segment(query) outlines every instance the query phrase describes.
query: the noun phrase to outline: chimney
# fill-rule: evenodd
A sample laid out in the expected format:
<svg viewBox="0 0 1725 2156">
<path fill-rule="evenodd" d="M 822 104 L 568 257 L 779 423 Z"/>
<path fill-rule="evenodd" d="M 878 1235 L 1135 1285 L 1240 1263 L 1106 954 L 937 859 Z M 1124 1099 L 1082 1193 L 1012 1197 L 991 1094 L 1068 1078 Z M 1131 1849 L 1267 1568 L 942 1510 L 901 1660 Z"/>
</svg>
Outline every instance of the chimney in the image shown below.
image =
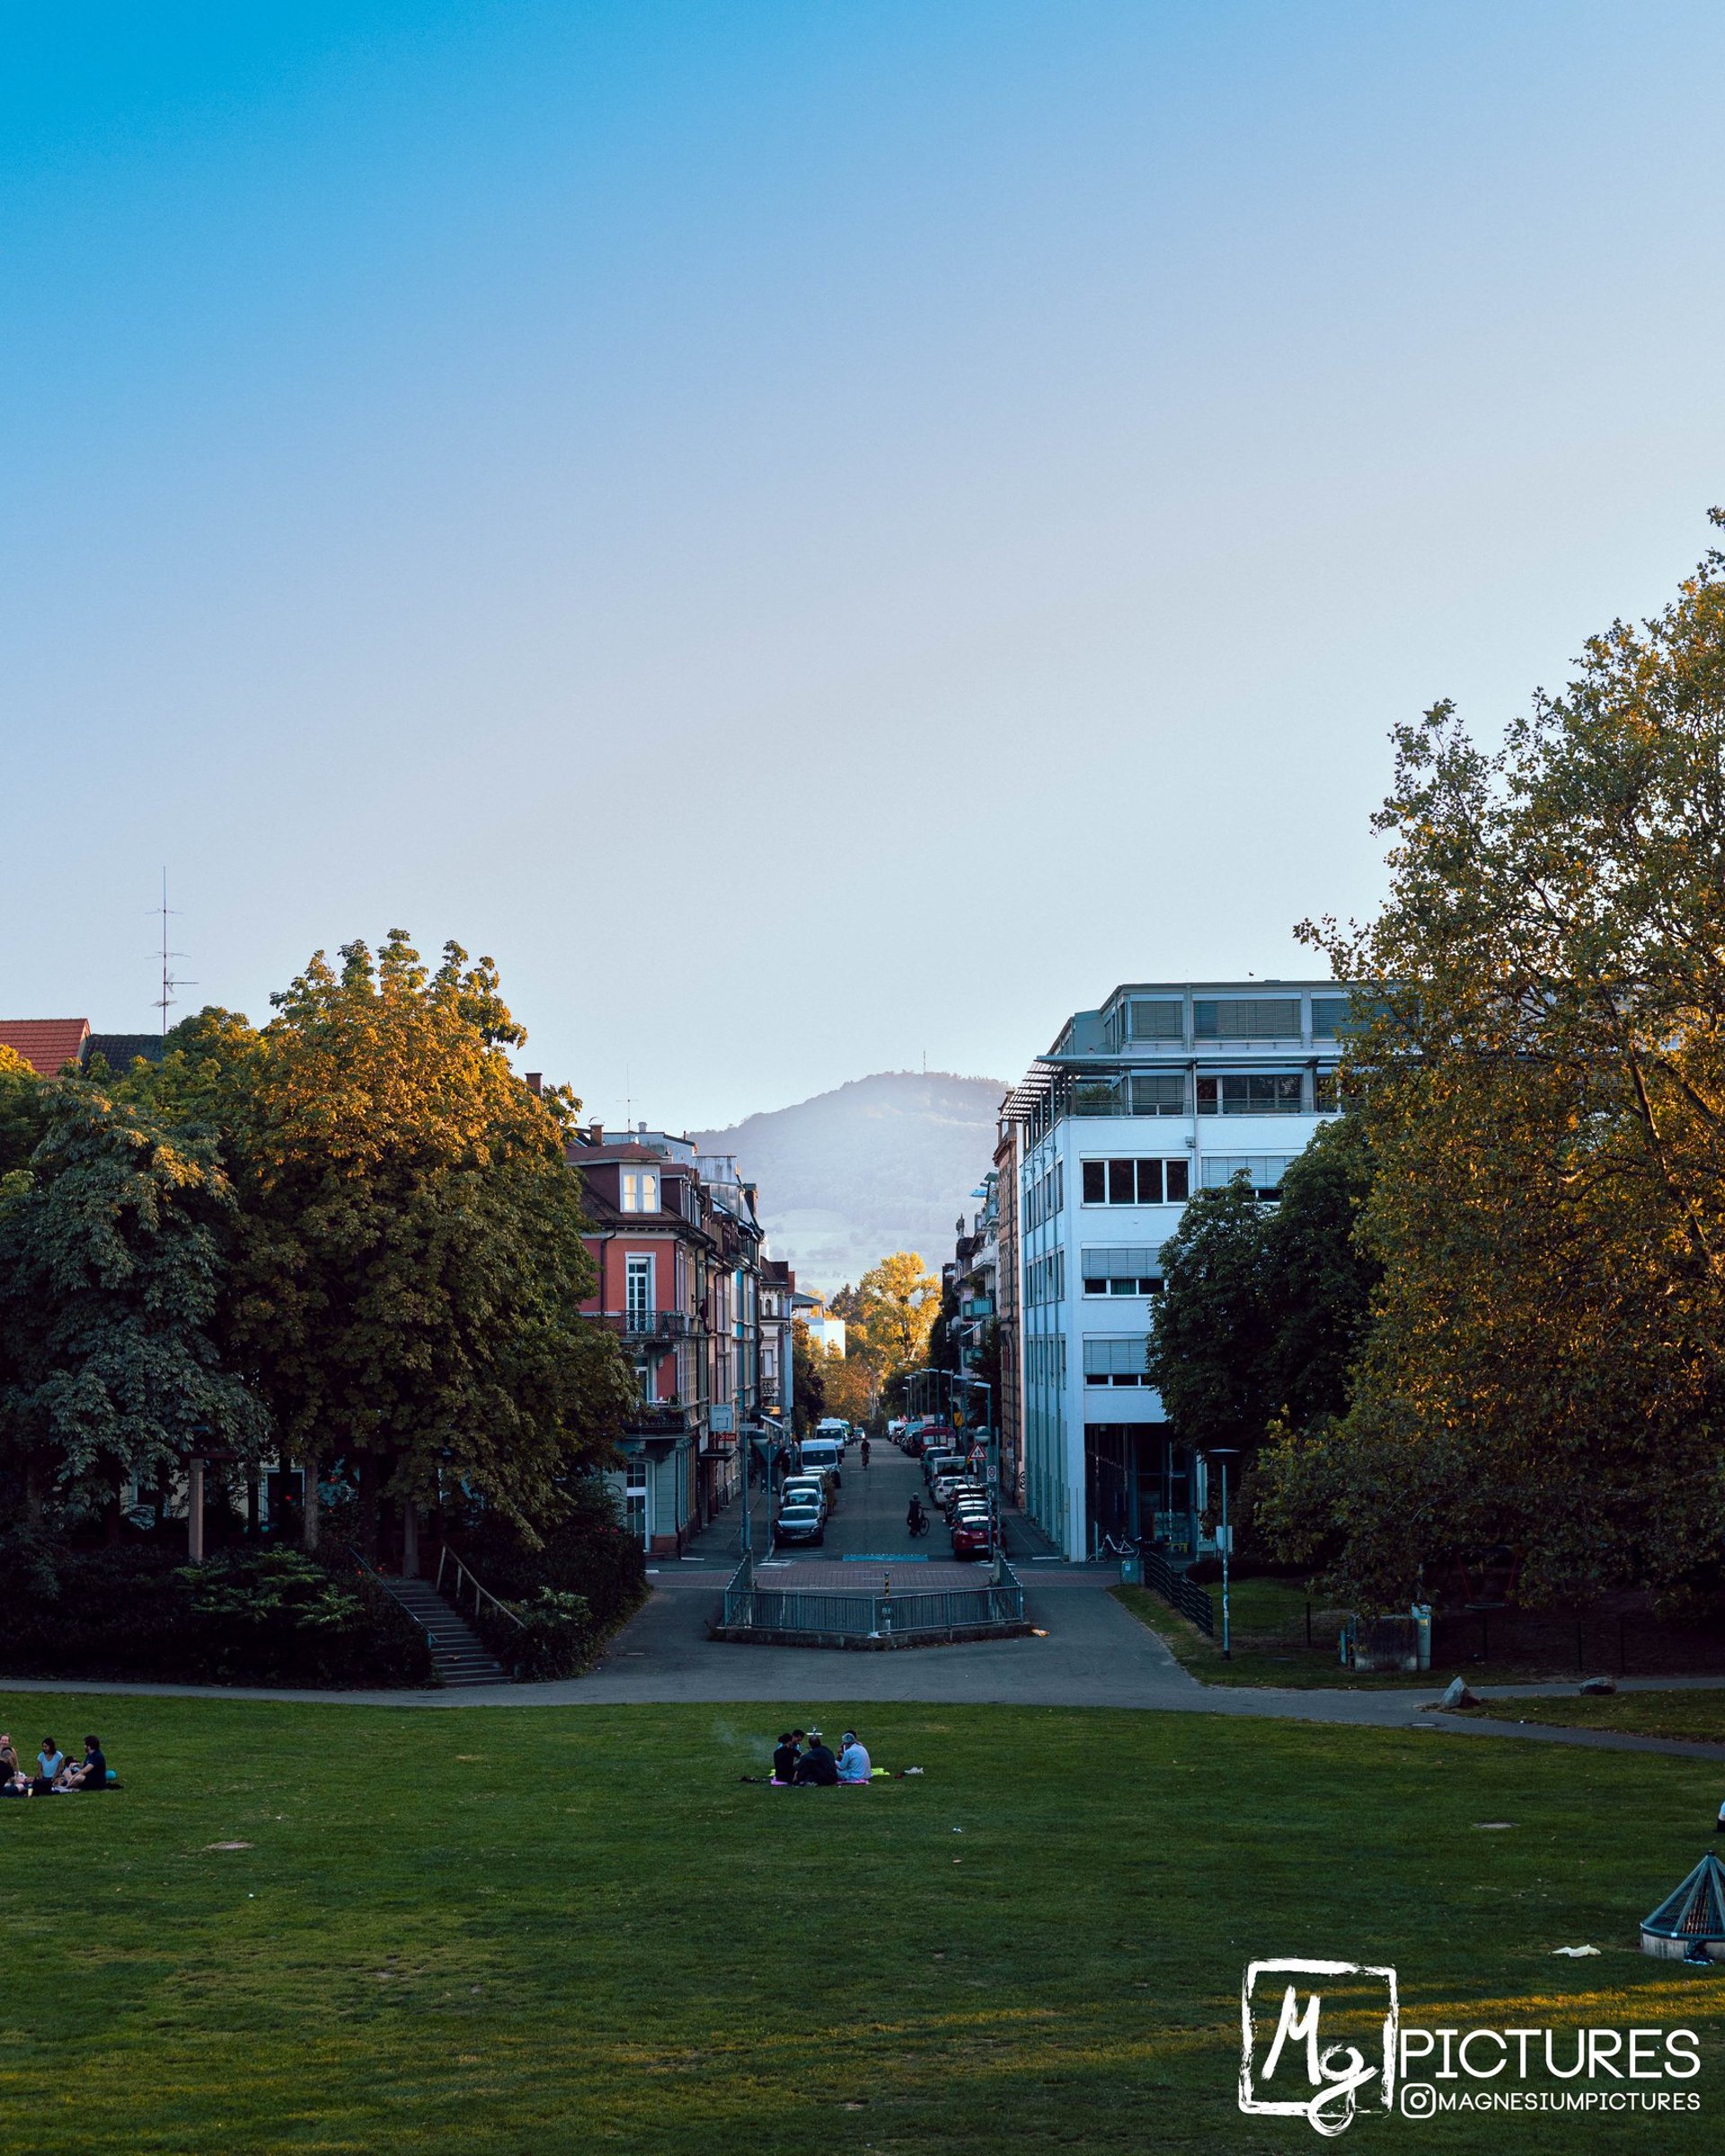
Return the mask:
<svg viewBox="0 0 1725 2156">
<path fill-rule="evenodd" d="M 603 1125 L 595 1120 L 591 1127 L 591 1143 L 596 1146 L 602 1146 L 605 1142 L 605 1133 Z"/>
<path fill-rule="evenodd" d="M 640 1120 L 637 1126 L 638 1135 L 644 1137 L 647 1133 L 648 1126 L 645 1120 Z"/>
<path fill-rule="evenodd" d="M 536 1097 L 542 1096 L 543 1072 L 526 1073 L 525 1082 L 529 1091 Z"/>
</svg>

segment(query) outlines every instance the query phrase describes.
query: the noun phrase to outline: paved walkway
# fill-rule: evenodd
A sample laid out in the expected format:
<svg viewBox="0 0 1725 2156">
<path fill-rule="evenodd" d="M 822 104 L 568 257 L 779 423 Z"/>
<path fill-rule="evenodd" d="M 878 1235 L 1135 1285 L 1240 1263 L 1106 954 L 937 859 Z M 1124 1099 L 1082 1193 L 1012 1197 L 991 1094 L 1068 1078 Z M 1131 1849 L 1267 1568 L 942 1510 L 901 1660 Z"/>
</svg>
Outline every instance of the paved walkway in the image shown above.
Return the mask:
<svg viewBox="0 0 1725 2156">
<path fill-rule="evenodd" d="M 706 1634 L 736 1560 L 742 1519 L 734 1506 L 681 1560 L 659 1560 L 648 1604 L 617 1637 L 600 1667 L 579 1680 L 434 1692 L 313 1692 L 0 1679 L 0 1692 L 204 1697 L 429 1710 L 677 1703 L 848 1701 L 1111 1708 L 1289 1719 L 1725 1759 L 1725 1745 L 1643 1737 L 1609 1731 L 1433 1715 L 1429 1707 L 1445 1682 L 1436 1672 L 1429 1690 L 1285 1690 L 1205 1686 L 1181 1666 L 1164 1643 L 1104 1591 L 1117 1577 L 1114 1568 L 1015 1560 L 1031 1623 L 1046 1636 L 871 1653 L 715 1643 Z M 858 1462 L 848 1468 L 826 1555 L 876 1551 L 905 1563 L 904 1507 L 920 1473 L 891 1448 L 881 1447 L 866 1476 Z M 753 1502 L 756 1550 L 760 1551 L 765 1509 L 758 1493 Z M 1522 1687 L 1527 1694 L 1570 1695 L 1570 1685 Z M 1659 1680 L 1634 1680 L 1622 1689 L 1665 1689 Z M 1511 1701 L 1516 1692 L 1492 1687 L 1481 1696 Z M 1670 1679 L 1669 1689 L 1698 1682 Z"/>
</svg>

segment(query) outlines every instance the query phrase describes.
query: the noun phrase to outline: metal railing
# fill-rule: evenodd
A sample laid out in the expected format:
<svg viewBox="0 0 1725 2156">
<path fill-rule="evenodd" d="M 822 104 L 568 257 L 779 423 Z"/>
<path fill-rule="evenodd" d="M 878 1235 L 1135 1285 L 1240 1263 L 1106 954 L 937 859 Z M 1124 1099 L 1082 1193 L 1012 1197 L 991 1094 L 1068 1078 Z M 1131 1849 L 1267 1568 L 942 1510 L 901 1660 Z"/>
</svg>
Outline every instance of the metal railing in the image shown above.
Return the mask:
<svg viewBox="0 0 1725 2156">
<path fill-rule="evenodd" d="M 632 1340 L 673 1340 L 694 1337 L 697 1330 L 695 1322 L 687 1313 L 673 1310 L 634 1310 L 599 1312 L 600 1321 Z"/>
<path fill-rule="evenodd" d="M 526 1629 L 518 1613 L 482 1585 L 461 1559 L 446 1543 L 441 1547 L 435 1581 L 435 1591 L 451 1601 L 459 1613 L 464 1592 L 470 1593 L 475 1617 L 482 1605 L 488 1604 L 518 1629 Z M 450 1572 L 452 1583 L 447 1591 L 445 1586 L 446 1568 Z"/>
<path fill-rule="evenodd" d="M 1024 1591 L 1007 1565 L 998 1566 L 1000 1577 L 977 1588 L 878 1594 L 765 1587 L 757 1585 L 752 1560 L 745 1559 L 725 1589 L 723 1622 L 726 1628 L 806 1632 L 832 1637 L 885 1638 L 1022 1624 L 1024 1621 Z"/>
<path fill-rule="evenodd" d="M 1141 1555 L 1143 1584 L 1163 1598 L 1207 1637 L 1213 1637 L 1215 1629 L 1214 1609 L 1208 1593 L 1182 1571 L 1176 1569 L 1159 1551 L 1146 1550 Z"/>
</svg>

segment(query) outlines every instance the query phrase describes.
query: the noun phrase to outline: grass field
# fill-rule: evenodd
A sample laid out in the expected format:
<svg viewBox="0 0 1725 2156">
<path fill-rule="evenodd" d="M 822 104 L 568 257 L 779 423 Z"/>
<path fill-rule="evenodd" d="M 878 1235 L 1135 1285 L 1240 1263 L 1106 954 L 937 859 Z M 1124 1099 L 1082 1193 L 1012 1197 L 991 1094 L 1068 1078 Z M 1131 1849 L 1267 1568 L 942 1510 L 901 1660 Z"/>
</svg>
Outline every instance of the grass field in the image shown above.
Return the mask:
<svg viewBox="0 0 1725 2156">
<path fill-rule="evenodd" d="M 127 1786 L 108 1797 L 0 1805 L 10 1957 L 0 2019 L 0 2143 L 109 2152 L 641 2151 L 644 2156 L 779 2156 L 779 2152 L 1214 2151 L 1237 2156 L 1314 2145 L 1303 2121 L 1243 2118 L 1235 2109 L 1239 1979 L 1248 1957 L 1292 1953 L 1395 1964 L 1411 2022 L 1546 2026 L 1687 2023 L 1703 2031 L 1703 2100 L 1725 2104 L 1724 1983 L 1637 1953 L 1636 1922 L 1709 1845 L 1721 1771 L 1703 1761 L 1218 1718 L 1048 1710 L 871 1708 L 863 1727 L 878 1763 L 927 1772 L 858 1791 L 778 1791 L 745 1784 L 786 1717 L 756 1708 L 399 1710 L 54 1695 L 0 1701 L 21 1748 L 98 1728 Z M 1401 2135 L 1441 2150 L 1712 2149 L 1720 2126 L 1707 2113 L 1652 2123 L 1526 2116 L 1357 2125 L 1358 2146 Z M 852 1710 L 801 1706 L 831 1732 Z M 1586 1941 L 1603 1956 L 1571 1963 L 1551 1949 Z"/>
<path fill-rule="evenodd" d="M 1359 1673 L 1345 1668 L 1338 1657 L 1338 1636 L 1344 1612 L 1309 1596 L 1301 1583 L 1271 1577 L 1254 1577 L 1233 1583 L 1230 1594 L 1233 1657 L 1225 1661 L 1221 1650 L 1221 1589 L 1215 1582 L 1207 1586 L 1216 1628 L 1209 1639 L 1146 1587 L 1118 1586 L 1110 1590 L 1131 1613 L 1163 1639 L 1183 1666 L 1207 1683 L 1247 1686 L 1413 1690 L 1442 1685 L 1452 1674 L 1464 1674 L 1472 1686 L 1524 1683 L 1573 1677 L 1573 1669 L 1550 1660 L 1497 1655 L 1484 1660 L 1471 1653 L 1461 1662 L 1438 1660 L 1428 1673 Z M 1645 1632 L 1635 1637 L 1639 1653 L 1658 1652 Z M 1611 1638 L 1609 1625 L 1601 1624 L 1598 1635 Z"/>
<path fill-rule="evenodd" d="M 1608 1729 L 1634 1734 L 1725 1743 L 1725 1688 L 1695 1688 L 1664 1691 L 1628 1692 L 1603 1696 L 1518 1698 L 1488 1701 L 1482 1709 L 1458 1710 L 1469 1719 L 1492 1718 L 1525 1720 L 1565 1727 Z M 1725 1798 L 1725 1776 L 1721 1776 L 1721 1796 Z"/>
</svg>

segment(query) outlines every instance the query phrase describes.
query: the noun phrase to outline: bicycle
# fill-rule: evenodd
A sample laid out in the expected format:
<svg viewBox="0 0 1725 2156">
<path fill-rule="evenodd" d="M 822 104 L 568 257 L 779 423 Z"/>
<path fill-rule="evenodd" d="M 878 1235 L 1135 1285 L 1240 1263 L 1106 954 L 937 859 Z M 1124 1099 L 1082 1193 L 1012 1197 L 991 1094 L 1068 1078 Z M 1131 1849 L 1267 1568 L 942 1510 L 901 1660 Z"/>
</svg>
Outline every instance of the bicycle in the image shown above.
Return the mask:
<svg viewBox="0 0 1725 2156">
<path fill-rule="evenodd" d="M 1105 1534 L 1101 1539 L 1097 1553 L 1098 1561 L 1140 1555 L 1139 1543 L 1129 1536 L 1117 1537 Z"/>
</svg>

